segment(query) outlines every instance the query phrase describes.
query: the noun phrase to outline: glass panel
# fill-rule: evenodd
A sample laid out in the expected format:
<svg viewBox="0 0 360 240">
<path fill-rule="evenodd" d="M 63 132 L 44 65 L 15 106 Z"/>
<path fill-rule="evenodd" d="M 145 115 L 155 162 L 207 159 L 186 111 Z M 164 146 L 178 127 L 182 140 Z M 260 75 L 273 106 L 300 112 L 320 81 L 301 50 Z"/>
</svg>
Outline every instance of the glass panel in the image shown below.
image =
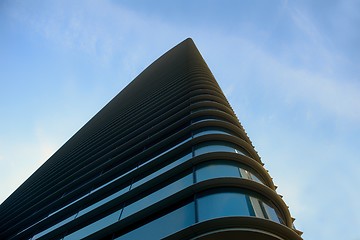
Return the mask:
<svg viewBox="0 0 360 240">
<path fill-rule="evenodd" d="M 230 191 L 223 190 L 220 191 L 209 191 L 206 195 L 201 196 L 197 199 L 198 203 L 198 215 L 199 221 L 204 221 L 210 219 L 222 217 L 233 216 L 249 216 L 253 215 L 253 211 L 251 206 L 248 201 L 246 195 L 242 193 L 229 190 Z"/>
<path fill-rule="evenodd" d="M 242 168 L 240 168 L 240 171 L 242 178 L 252 180 L 251 177 L 250 172 Z"/>
<path fill-rule="evenodd" d="M 265 209 L 267 215 L 269 219 L 278 223 L 282 223 L 281 222 L 274 208 L 270 207 L 268 204 L 264 203 L 263 204 L 263 205 Z"/>
<path fill-rule="evenodd" d="M 224 134 L 231 135 L 230 131 L 222 128 L 216 127 L 208 127 L 206 128 L 202 128 L 198 130 L 196 130 L 193 136 L 193 137 L 197 137 L 209 134 Z"/>
<path fill-rule="evenodd" d="M 222 160 L 213 160 L 202 163 L 197 166 L 196 174 L 196 178 L 197 182 L 198 182 L 214 178 L 227 177 L 239 177 L 255 181 L 264 184 L 258 177 L 249 171 L 244 169 L 242 164 L 234 161 Z"/>
<path fill-rule="evenodd" d="M 80 211 L 77 217 L 81 216 L 100 206 L 114 199 L 119 196 L 120 196 L 129 190 L 129 186 L 128 186 L 124 188 L 105 198 L 85 208 Z"/>
<path fill-rule="evenodd" d="M 126 175 L 127 175 L 132 172 L 144 165 L 154 160 L 170 151 L 181 145 L 190 140 L 190 138 L 189 138 L 185 140 L 168 149 L 156 156 L 150 159 L 145 162 L 144 162 L 138 166 L 131 169 L 125 173 L 119 176 L 108 182 L 107 182 L 93 190 L 92 192 L 94 192 L 102 188 L 119 179 Z"/>
<path fill-rule="evenodd" d="M 69 203 L 66 205 L 55 211 L 50 214 L 49 214 L 48 218 L 49 217 L 58 212 L 75 203 L 84 198 L 90 194 L 90 192 L 87 193 L 79 198 L 75 200 L 74 201 Z"/>
<path fill-rule="evenodd" d="M 58 223 L 50 227 L 35 235 L 34 235 L 33 239 L 36 239 L 50 232 L 51 231 L 52 231 L 57 228 L 69 222 L 75 218 L 76 214 L 73 215 Z"/>
<path fill-rule="evenodd" d="M 235 152 L 241 155 L 248 156 L 248 154 L 244 149 L 240 149 L 242 148 L 235 146 L 237 147 L 234 147 Z"/>
<path fill-rule="evenodd" d="M 190 136 L 189 138 L 188 138 L 172 147 L 168 149 L 167 149 L 154 157 L 153 157 L 150 159 L 140 164 L 138 168 L 149 162 L 154 160 L 176 148 L 185 143 L 191 140 Z"/>
<path fill-rule="evenodd" d="M 240 168 L 240 172 L 242 177 L 243 178 L 255 181 L 256 182 L 263 184 L 266 184 L 261 180 L 254 174 L 249 171 L 242 168 Z"/>
<path fill-rule="evenodd" d="M 18 235 L 28 229 L 40 222 L 48 217 L 49 216 L 47 216 L 42 218 L 38 221 L 37 221 L 24 229 L 17 233 L 15 234 Z"/>
<path fill-rule="evenodd" d="M 264 210 L 265 211 L 261 201 L 258 199 L 254 197 L 251 196 L 249 197 L 254 210 L 256 216 L 262 218 L 266 218 L 264 214 Z"/>
<path fill-rule="evenodd" d="M 223 146 L 221 143 L 208 142 L 210 143 L 206 143 L 200 144 L 195 148 L 195 156 L 211 152 L 224 152 L 222 151 L 229 152 L 234 152 L 234 149 L 230 147 L 225 145 L 225 142 Z"/>
<path fill-rule="evenodd" d="M 121 220 L 128 216 L 137 212 L 159 201 L 189 186 L 193 184 L 193 179 L 191 174 L 189 174 L 184 177 L 156 191 L 129 205 L 125 207 L 123 212 L 121 216 Z"/>
<path fill-rule="evenodd" d="M 77 240 L 85 237 L 114 223 L 118 221 L 120 214 L 121 209 L 97 221 L 90 224 L 83 228 L 78 230 L 79 231 L 74 232 L 71 234 L 64 237 L 64 240 Z"/>
<path fill-rule="evenodd" d="M 209 161 L 211 162 L 206 162 L 198 166 L 196 172 L 196 178 L 197 182 L 203 181 L 209 179 L 223 177 L 240 177 L 239 169 L 235 162 L 227 161 Z"/>
<path fill-rule="evenodd" d="M 225 122 L 229 123 L 234 124 L 233 122 L 218 116 L 198 116 L 200 117 L 196 117 L 191 120 L 191 124 L 194 124 L 198 122 L 209 121 L 218 121 Z"/>
<path fill-rule="evenodd" d="M 135 240 L 139 239 L 154 240 L 162 239 L 168 235 L 174 233 L 195 223 L 195 212 L 194 203 L 192 202 L 167 214 L 144 225 L 126 234 L 114 239 L 119 240 Z"/>
<path fill-rule="evenodd" d="M 252 173 L 250 173 L 251 177 L 251 179 L 259 183 L 263 183 L 257 176 Z"/>
<path fill-rule="evenodd" d="M 135 166 L 135 167 L 131 169 L 125 173 L 124 173 L 119 176 L 115 178 L 110 181 L 109 181 L 98 187 L 91 191 L 94 192 L 110 184 L 126 175 L 136 170 L 137 168 L 137 166 Z"/>
<path fill-rule="evenodd" d="M 248 155 L 245 150 L 238 146 L 234 144 L 226 142 L 214 141 L 210 142 L 207 142 L 197 145 L 195 149 L 195 154 L 196 156 L 207 153 L 214 152 L 235 152 L 242 155 Z"/>
<path fill-rule="evenodd" d="M 193 118 L 191 121 L 191 123 L 194 123 L 202 121 L 215 120 L 222 120 L 221 118 L 214 116 L 198 116 L 200 117 Z"/>
<path fill-rule="evenodd" d="M 188 160 L 192 157 L 192 153 L 188 153 L 175 161 L 166 166 L 139 180 L 132 184 L 132 189 L 150 180 L 173 168 Z"/>
</svg>

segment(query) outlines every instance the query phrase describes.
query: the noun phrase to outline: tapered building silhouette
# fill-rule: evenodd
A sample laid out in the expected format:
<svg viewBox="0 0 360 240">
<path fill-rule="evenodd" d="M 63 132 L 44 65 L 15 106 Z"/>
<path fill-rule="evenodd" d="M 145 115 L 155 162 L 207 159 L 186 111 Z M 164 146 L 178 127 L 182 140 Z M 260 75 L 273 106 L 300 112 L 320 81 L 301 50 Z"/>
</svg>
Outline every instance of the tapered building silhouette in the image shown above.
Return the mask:
<svg viewBox="0 0 360 240">
<path fill-rule="evenodd" d="M 0 206 L 0 239 L 84 239 L 150 240 L 161 239 L 178 240 L 189 239 L 210 240 L 214 239 L 291 240 L 301 239 L 300 234 L 293 226 L 293 220 L 285 203 L 275 191 L 275 187 L 260 158 L 217 83 L 191 39 L 187 39 L 166 53 L 147 68 L 113 99 L 52 156 Z"/>
</svg>

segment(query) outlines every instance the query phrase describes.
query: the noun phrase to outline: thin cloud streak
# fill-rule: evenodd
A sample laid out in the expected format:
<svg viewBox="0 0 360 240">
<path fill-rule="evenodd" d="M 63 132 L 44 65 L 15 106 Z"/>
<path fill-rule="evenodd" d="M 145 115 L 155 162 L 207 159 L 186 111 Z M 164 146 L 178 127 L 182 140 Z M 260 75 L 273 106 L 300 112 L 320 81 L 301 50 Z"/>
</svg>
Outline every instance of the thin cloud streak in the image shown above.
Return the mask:
<svg viewBox="0 0 360 240">
<path fill-rule="evenodd" d="M 294 223 L 309 236 L 317 232 L 316 226 L 321 222 L 324 227 L 318 236 L 333 238 L 340 235 L 337 226 L 337 220 L 343 218 L 342 207 L 330 212 L 335 202 L 344 202 L 355 210 L 360 196 L 354 189 L 347 187 L 350 180 L 356 185 L 360 185 L 360 179 L 356 171 L 359 167 L 356 158 L 357 154 L 354 145 L 348 138 L 358 139 L 353 133 L 359 132 L 360 113 L 360 88 L 358 76 L 354 75 L 343 76 L 339 73 L 344 72 L 343 66 L 352 60 L 346 55 L 333 49 L 335 43 L 322 30 L 305 10 L 285 2 L 284 8 L 294 35 L 285 41 L 287 45 L 277 45 L 278 52 L 274 53 L 271 47 L 244 31 L 227 33 L 218 28 L 203 26 L 200 30 L 195 24 L 163 22 L 149 15 L 144 15 L 118 4 L 108 1 L 95 1 L 65 2 L 42 2 L 42 8 L 26 2 L 17 2 L 7 12 L 12 16 L 12 20 L 39 36 L 61 52 L 77 52 L 97 63 L 104 65 L 119 65 L 118 75 L 129 81 L 161 54 L 186 37 L 193 37 L 232 105 L 264 160 L 279 189 L 294 216 L 299 220 Z M 1 145 L 0 156 L 1 169 L 8 169 L 11 173 L 17 172 L 18 166 L 11 166 L 10 160 L 27 168 L 29 162 L 37 162 L 41 164 L 51 152 L 58 148 L 65 138 L 49 137 L 58 134 L 53 128 L 45 126 L 46 120 L 35 125 L 35 143 L 29 137 L 22 143 Z M 63 84 L 65 90 L 72 99 L 84 98 L 84 103 L 94 104 L 89 99 L 100 92 L 97 88 L 90 94 L 81 93 L 81 87 L 74 79 Z M 32 166 L 26 174 L 3 176 L 4 182 L 15 182 L 19 184 L 38 167 Z M 62 129 L 70 136 L 75 132 L 64 119 L 58 118 L 62 126 L 55 126 Z M 359 215 L 352 214 L 349 229 L 360 222 Z M 72 118 L 78 118 L 82 113 L 69 110 L 65 113 Z M 320 130 L 320 125 L 331 125 L 325 134 Z M 346 132 L 338 133 L 339 124 Z M 294 118 L 298 118 L 295 124 L 289 123 Z M 312 126 L 311 121 L 318 121 L 318 125 Z M 8 189 L 8 185 L 1 185 L 1 189 Z M 334 201 L 321 201 L 323 197 Z M 338 194 L 334 189 L 340 189 L 342 194 Z M 255 32 L 263 30 L 251 29 Z M 94 113 L 100 109 L 93 109 Z"/>
<path fill-rule="evenodd" d="M 241 38 L 230 38 L 219 36 L 214 36 L 215 41 L 225 43 L 224 45 L 230 45 L 235 46 L 230 56 L 223 57 L 237 58 L 237 62 L 242 65 L 234 68 L 226 68 L 226 71 L 231 71 L 224 75 L 221 71 L 219 79 L 238 77 L 233 80 L 239 82 L 237 91 L 241 91 L 241 75 L 251 75 L 251 71 L 255 69 L 262 70 L 249 78 L 252 82 L 256 82 L 265 87 L 275 95 L 287 101 L 296 102 L 314 108 L 319 108 L 326 113 L 337 119 L 343 119 L 345 122 L 360 123 L 360 108 L 354 108 L 353 106 L 360 105 L 360 85 L 355 82 L 348 79 L 337 79 L 320 71 L 316 72 L 308 69 L 304 66 L 297 67 L 290 65 L 282 59 L 268 53 L 252 43 Z M 224 88 L 233 90 L 234 83 L 230 83 Z M 229 52 L 220 47 L 217 52 Z M 310 49 L 316 53 L 316 49 Z M 215 54 L 215 56 L 221 56 L 221 54 Z M 227 60 L 221 59 L 225 62 Z"/>
<path fill-rule="evenodd" d="M 8 11 L 11 17 L 17 21 L 21 22 L 37 32 L 55 45 L 68 49 L 72 49 L 83 52 L 90 55 L 91 58 L 99 58 L 104 65 L 113 60 L 115 54 L 122 54 L 124 59 L 137 60 L 141 55 L 134 56 L 132 52 L 142 44 L 151 45 L 155 46 L 160 44 L 153 44 L 159 40 L 152 37 L 153 31 L 166 32 L 172 33 L 171 27 L 161 22 L 141 16 L 130 10 L 108 1 L 100 1 L 95 0 L 86 2 L 87 4 L 69 4 L 65 2 L 43 2 L 41 6 L 49 11 L 44 11 L 32 4 L 23 4 L 20 8 L 16 5 Z M 146 42 L 138 40 L 146 38 Z M 133 38 L 136 41 L 128 41 Z"/>
</svg>

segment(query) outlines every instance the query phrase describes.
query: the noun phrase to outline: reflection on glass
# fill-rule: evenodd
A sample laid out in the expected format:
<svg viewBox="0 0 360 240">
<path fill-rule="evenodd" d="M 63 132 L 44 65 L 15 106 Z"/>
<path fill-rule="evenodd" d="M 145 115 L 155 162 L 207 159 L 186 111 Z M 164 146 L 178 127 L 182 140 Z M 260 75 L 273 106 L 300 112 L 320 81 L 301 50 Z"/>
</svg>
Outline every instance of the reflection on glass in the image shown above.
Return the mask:
<svg viewBox="0 0 360 240">
<path fill-rule="evenodd" d="M 188 160 L 192 157 L 192 155 L 189 151 L 189 153 L 183 156 L 166 166 L 139 180 L 134 183 L 133 183 L 131 188 L 133 189 L 138 186 L 150 180 L 175 167 Z"/>
<path fill-rule="evenodd" d="M 176 148 L 191 140 L 191 137 L 188 138 L 165 150 L 159 154 L 154 157 L 150 158 L 152 159 L 147 160 L 139 165 L 138 168 L 139 168 L 147 163 L 148 163 L 154 160 Z"/>
<path fill-rule="evenodd" d="M 124 188 L 103 199 L 85 208 L 80 211 L 77 217 L 81 216 L 100 206 L 114 199 L 119 196 L 120 196 L 129 190 L 129 186 L 128 186 Z"/>
<path fill-rule="evenodd" d="M 134 168 L 133 168 L 129 170 L 125 173 L 124 173 L 119 176 L 118 176 L 110 181 L 109 181 L 98 187 L 91 191 L 94 192 L 95 192 L 100 189 L 103 188 L 108 185 L 123 177 L 124 176 L 129 174 L 137 169 L 135 166 Z"/>
<path fill-rule="evenodd" d="M 223 119 L 219 117 L 213 116 L 198 116 L 200 117 L 193 118 L 191 121 L 192 124 L 198 122 L 202 121 L 215 120 L 220 120 L 220 121 L 222 120 L 223 122 Z"/>
<path fill-rule="evenodd" d="M 129 170 L 125 173 L 124 173 L 108 182 L 107 182 L 93 190 L 91 191 L 94 192 L 104 187 L 121 178 L 124 176 L 129 174 L 137 169 L 150 162 L 169 152 L 174 149 L 190 140 L 190 138 L 188 138 L 177 144 L 171 147 L 170 148 L 165 150 L 159 154 L 152 158 L 147 160 L 139 165 Z"/>
<path fill-rule="evenodd" d="M 195 150 L 195 154 L 196 156 L 207 153 L 214 152 L 234 152 L 239 154 L 248 156 L 248 154 L 245 150 L 238 146 L 234 144 L 226 142 L 216 141 L 212 141 L 208 142 L 202 143 L 196 146 Z"/>
<path fill-rule="evenodd" d="M 64 206 L 57 210 L 49 214 L 48 217 L 49 217 L 62 210 L 75 203 L 89 195 L 91 192 L 87 192 L 86 194 L 78 198 Z"/>
<path fill-rule="evenodd" d="M 263 202 L 258 199 L 254 197 L 250 196 L 250 200 L 254 210 L 256 216 L 260 218 L 266 218 L 265 214 L 264 216 L 265 210 L 262 204 L 262 203 Z"/>
<path fill-rule="evenodd" d="M 198 213 L 198 217 L 199 221 L 203 221 L 215 218 L 233 216 L 255 216 L 257 217 L 271 220 L 284 225 L 284 222 L 277 212 L 273 207 L 266 203 L 260 198 L 250 195 L 238 189 L 228 188 L 223 189 L 211 190 L 206 191 L 200 195 L 197 199 Z"/>
<path fill-rule="evenodd" d="M 194 124 L 198 122 L 209 121 L 217 121 L 224 122 L 232 124 L 235 124 L 231 121 L 230 121 L 227 119 L 217 116 L 200 116 L 196 117 L 192 119 L 191 120 L 191 124 Z"/>
<path fill-rule="evenodd" d="M 198 217 L 199 221 L 204 221 L 210 219 L 222 217 L 235 216 L 254 216 L 252 208 L 248 203 L 246 195 L 238 192 L 231 192 L 233 191 L 225 192 L 213 191 L 213 192 L 202 196 L 198 198 Z"/>
<path fill-rule="evenodd" d="M 235 177 L 239 178 L 239 177 L 255 181 L 259 183 L 264 184 L 264 182 L 262 181 L 251 172 L 248 170 L 244 170 L 245 166 L 242 164 L 234 161 L 222 160 L 213 160 L 207 161 L 202 163 L 197 166 L 196 171 L 196 178 L 197 182 L 215 178 L 226 177 Z"/>
<path fill-rule="evenodd" d="M 101 219 L 90 224 L 83 228 L 82 228 L 75 232 L 71 233 L 71 234 L 64 237 L 64 240 L 77 240 L 83 238 L 112 224 L 118 221 L 120 214 L 121 209 Z"/>
<path fill-rule="evenodd" d="M 259 183 L 263 183 L 261 184 L 265 183 L 261 180 L 254 174 L 249 171 L 242 168 L 240 168 L 240 172 L 242 177 L 243 178 L 255 181 Z"/>
<path fill-rule="evenodd" d="M 210 161 L 201 164 L 197 167 L 196 174 L 196 178 L 197 182 L 198 182 L 210 179 L 222 177 L 240 177 L 239 168 L 237 167 L 235 162 L 227 161 Z"/>
<path fill-rule="evenodd" d="M 33 239 L 36 239 L 42 236 L 59 227 L 69 222 L 75 218 L 76 214 L 73 215 L 58 223 L 54 225 L 47 229 L 46 229 L 39 233 L 34 236 Z"/>
<path fill-rule="evenodd" d="M 195 223 L 195 212 L 194 203 L 192 202 L 171 212 L 142 226 L 126 234 L 114 239 L 121 240 L 135 240 L 139 239 L 154 240 L 162 239 L 168 235 L 178 231 L 191 225 Z"/>
<path fill-rule="evenodd" d="M 267 216 L 267 218 L 278 223 L 283 223 L 283 221 L 278 216 L 274 208 L 270 207 L 268 204 L 264 203 L 263 204 L 263 205 L 265 209 Z"/>
<path fill-rule="evenodd" d="M 226 129 L 218 127 L 204 127 L 206 128 L 202 128 L 195 131 L 193 137 L 197 137 L 210 134 L 223 134 L 232 135 L 232 132 Z"/>
<path fill-rule="evenodd" d="M 145 208 L 171 195 L 189 186 L 193 183 L 193 179 L 191 174 L 189 174 L 168 185 L 156 191 L 125 207 L 123 212 L 121 216 L 121 220 L 128 216 Z"/>
</svg>

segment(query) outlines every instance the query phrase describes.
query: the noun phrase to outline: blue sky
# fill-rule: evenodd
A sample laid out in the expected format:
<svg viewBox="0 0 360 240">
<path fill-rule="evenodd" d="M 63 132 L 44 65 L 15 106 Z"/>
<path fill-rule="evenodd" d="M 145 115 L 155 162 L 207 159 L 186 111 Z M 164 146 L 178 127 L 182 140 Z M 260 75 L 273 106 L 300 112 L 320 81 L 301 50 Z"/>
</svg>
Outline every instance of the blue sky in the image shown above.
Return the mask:
<svg viewBox="0 0 360 240">
<path fill-rule="evenodd" d="M 4 200 L 47 159 L 125 86 L 156 58 L 187 37 L 192 37 L 219 83 L 251 139 L 289 207 L 298 229 L 304 231 L 303 239 L 360 239 L 360 212 L 359 207 L 360 187 L 360 30 L 360 1 L 232 1 L 228 0 L 190 1 L 102 1 L 98 0 L 60 1 L 32 1 L 2 0 L 0 6 L 0 201 Z"/>
</svg>

